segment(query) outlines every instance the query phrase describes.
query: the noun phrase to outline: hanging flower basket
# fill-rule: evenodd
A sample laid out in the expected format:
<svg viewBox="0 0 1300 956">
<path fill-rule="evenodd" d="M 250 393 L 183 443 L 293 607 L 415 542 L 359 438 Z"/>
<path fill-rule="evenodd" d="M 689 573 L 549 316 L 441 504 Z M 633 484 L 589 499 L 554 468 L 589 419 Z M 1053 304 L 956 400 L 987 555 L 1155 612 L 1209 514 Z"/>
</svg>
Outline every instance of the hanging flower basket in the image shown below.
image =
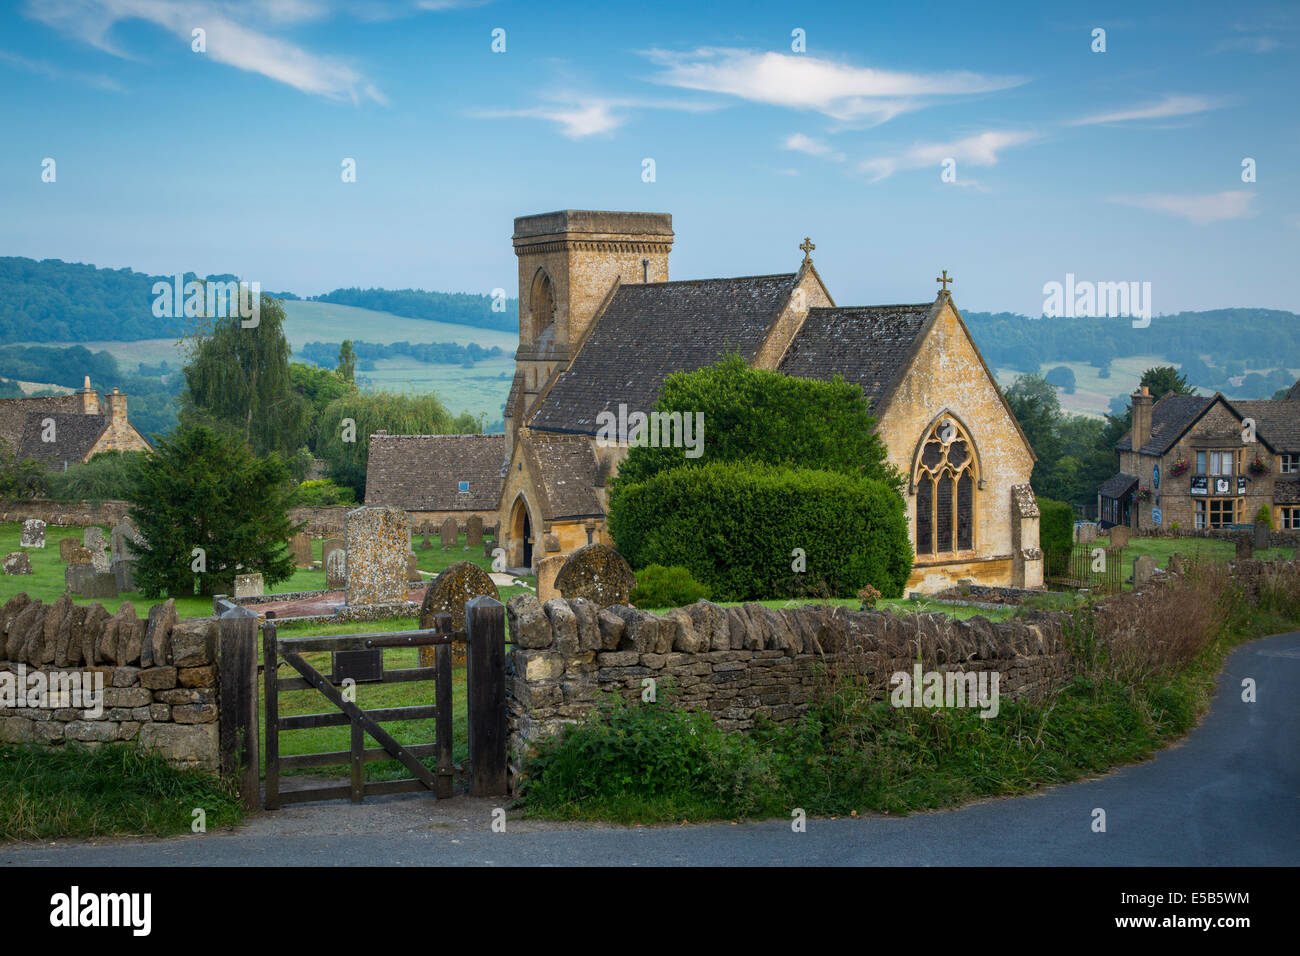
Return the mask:
<svg viewBox="0 0 1300 956">
<path fill-rule="evenodd" d="M 1179 477 L 1186 473 L 1190 467 L 1189 461 L 1185 458 L 1179 458 L 1171 465 L 1171 473 L 1173 477 Z"/>
<path fill-rule="evenodd" d="M 1261 457 L 1257 456 L 1249 463 L 1248 468 L 1251 473 L 1258 476 L 1267 474 L 1270 470 L 1270 463 Z"/>
<path fill-rule="evenodd" d="M 1152 500 L 1153 495 L 1152 489 L 1148 487 L 1139 487 L 1135 494 L 1136 501 L 1145 502 Z"/>
</svg>

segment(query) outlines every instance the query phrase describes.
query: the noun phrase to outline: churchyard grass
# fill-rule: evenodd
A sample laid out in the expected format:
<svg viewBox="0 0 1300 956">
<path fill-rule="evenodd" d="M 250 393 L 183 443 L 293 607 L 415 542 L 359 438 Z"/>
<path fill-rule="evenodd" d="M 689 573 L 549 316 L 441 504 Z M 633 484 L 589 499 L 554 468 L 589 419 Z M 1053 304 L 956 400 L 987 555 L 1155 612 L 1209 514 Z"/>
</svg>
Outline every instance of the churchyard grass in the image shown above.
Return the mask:
<svg viewBox="0 0 1300 956">
<path fill-rule="evenodd" d="M 93 749 L 75 743 L 56 748 L 29 745 L 0 745 L 0 840 L 47 840 L 55 838 L 93 838 L 128 835 L 164 836 L 191 831 L 195 809 L 203 809 L 207 829 L 238 824 L 243 818 L 237 792 L 213 773 L 175 768 L 159 755 L 141 753 L 129 744 L 105 744 Z"/>
</svg>

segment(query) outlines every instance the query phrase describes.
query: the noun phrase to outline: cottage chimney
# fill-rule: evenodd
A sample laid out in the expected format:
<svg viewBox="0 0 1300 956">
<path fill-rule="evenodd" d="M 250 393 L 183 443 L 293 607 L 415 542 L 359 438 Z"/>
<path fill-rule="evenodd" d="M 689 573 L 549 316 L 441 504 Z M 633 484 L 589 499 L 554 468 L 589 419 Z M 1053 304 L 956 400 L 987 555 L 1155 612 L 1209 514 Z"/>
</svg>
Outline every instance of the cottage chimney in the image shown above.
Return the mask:
<svg viewBox="0 0 1300 956">
<path fill-rule="evenodd" d="M 98 393 L 91 388 L 88 374 L 84 379 L 83 387 L 78 393 L 81 399 L 81 408 L 82 414 L 91 415 L 96 415 L 101 413 L 100 402 Z"/>
<path fill-rule="evenodd" d="M 1132 450 L 1137 453 L 1147 442 L 1151 438 L 1152 416 L 1152 399 L 1148 386 L 1141 386 L 1139 390 L 1132 395 L 1132 429 L 1131 434 Z"/>
<path fill-rule="evenodd" d="M 127 394 L 121 393 L 116 386 L 107 397 L 107 406 L 111 424 L 115 426 L 125 426 L 127 422 Z"/>
</svg>

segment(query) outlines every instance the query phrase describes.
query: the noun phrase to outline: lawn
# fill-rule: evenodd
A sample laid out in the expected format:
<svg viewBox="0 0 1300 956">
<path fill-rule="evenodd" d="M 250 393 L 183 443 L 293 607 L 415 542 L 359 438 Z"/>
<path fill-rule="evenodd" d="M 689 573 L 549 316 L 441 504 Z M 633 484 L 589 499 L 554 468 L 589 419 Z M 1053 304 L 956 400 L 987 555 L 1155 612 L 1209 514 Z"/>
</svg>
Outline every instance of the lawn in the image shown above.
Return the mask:
<svg viewBox="0 0 1300 956">
<path fill-rule="evenodd" d="M 1231 561 L 1235 556 L 1235 544 L 1228 541 L 1204 538 L 1133 537 L 1123 551 L 1124 577 L 1129 579 L 1132 574 L 1132 562 L 1137 556 L 1148 555 L 1154 558 L 1158 567 L 1167 569 L 1170 556 L 1174 553 L 1178 553 L 1188 560 L 1196 559 L 1223 562 Z M 1270 548 L 1255 552 L 1254 557 L 1261 560 L 1291 559 L 1296 556 L 1296 548 Z M 1109 544 L 1109 537 L 1100 537 L 1096 543 L 1100 548 Z M 1129 581 L 1124 585 L 1126 589 L 1132 589 Z"/>
</svg>

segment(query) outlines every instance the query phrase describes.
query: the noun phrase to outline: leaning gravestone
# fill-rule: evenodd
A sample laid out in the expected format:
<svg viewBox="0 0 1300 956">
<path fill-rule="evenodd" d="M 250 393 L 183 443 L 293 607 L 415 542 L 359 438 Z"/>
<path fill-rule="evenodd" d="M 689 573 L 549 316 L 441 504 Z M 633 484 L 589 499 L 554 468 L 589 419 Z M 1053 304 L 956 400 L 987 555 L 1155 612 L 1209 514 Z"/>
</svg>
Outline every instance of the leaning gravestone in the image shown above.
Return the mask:
<svg viewBox="0 0 1300 956">
<path fill-rule="evenodd" d="M 1133 585 L 1135 589 L 1144 585 L 1150 581 L 1156 568 L 1156 560 L 1150 555 L 1139 555 L 1134 559 L 1133 568 Z"/>
<path fill-rule="evenodd" d="M 134 545 L 141 540 L 141 535 L 129 521 L 124 520 L 113 528 L 110 537 L 111 560 L 115 562 L 132 559 L 136 555 Z"/>
<path fill-rule="evenodd" d="M 555 587 L 565 599 L 584 598 L 602 608 L 628 602 L 630 592 L 635 585 L 635 577 L 626 560 L 614 548 L 601 544 L 590 544 L 575 551 L 562 566 L 555 579 Z"/>
<path fill-rule="evenodd" d="M 290 540 L 289 547 L 295 566 L 301 568 L 311 567 L 312 561 L 311 539 L 304 533 L 296 533 Z"/>
<path fill-rule="evenodd" d="M 81 548 L 81 539 L 73 537 L 64 537 L 59 540 L 60 557 L 60 561 L 65 564 L 70 563 L 70 557 L 73 548 Z"/>
<path fill-rule="evenodd" d="M 1270 530 L 1268 525 L 1260 523 L 1256 523 L 1253 528 L 1253 540 L 1252 542 L 1254 550 L 1260 551 L 1268 549 L 1270 540 Z"/>
<path fill-rule="evenodd" d="M 119 592 L 130 592 L 136 590 L 134 583 L 134 575 L 136 560 L 132 559 L 120 559 L 112 562 L 112 572 L 115 578 Z"/>
<path fill-rule="evenodd" d="M 3 560 L 3 571 L 5 575 L 29 575 L 33 573 L 28 555 L 25 551 L 16 551 L 6 555 Z"/>
<path fill-rule="evenodd" d="M 473 515 L 467 520 L 466 543 L 467 546 L 473 546 L 480 545 L 483 540 L 483 519 L 478 515 Z"/>
<path fill-rule="evenodd" d="M 458 526 L 455 518 L 450 516 L 445 519 L 440 528 L 440 544 L 445 547 L 454 547 L 458 542 Z"/>
<path fill-rule="evenodd" d="M 347 564 L 346 604 L 351 606 L 396 604 L 407 600 L 406 558 L 409 544 L 408 516 L 406 512 L 392 507 L 362 507 L 347 513 L 345 533 Z"/>
<path fill-rule="evenodd" d="M 329 555 L 336 550 L 344 550 L 345 545 L 343 540 L 338 538 L 331 538 L 325 540 L 322 546 L 322 558 L 323 564 L 328 565 Z"/>
<path fill-rule="evenodd" d="M 44 548 L 46 544 L 46 522 L 40 519 L 30 518 L 23 522 L 20 542 L 20 546 L 24 548 Z"/>
<path fill-rule="evenodd" d="M 346 588 L 347 581 L 346 566 L 346 551 L 342 548 L 337 548 L 330 551 L 325 562 L 326 567 L 327 589 L 341 589 Z"/>
<path fill-rule="evenodd" d="M 234 583 L 234 595 L 236 599 L 241 598 L 262 596 L 264 592 L 264 585 L 262 573 L 235 574 Z"/>
<path fill-rule="evenodd" d="M 465 629 L 465 603 L 475 596 L 489 596 L 499 601 L 499 594 L 488 573 L 478 566 L 468 561 L 461 561 L 452 564 L 440 573 L 426 590 L 419 615 L 419 625 L 421 629 L 434 628 L 435 616 L 440 613 L 449 613 L 452 618 L 452 630 L 461 630 Z M 419 664 L 424 667 L 433 666 L 435 662 L 435 647 L 421 647 L 419 651 Z M 464 660 L 464 644 L 453 644 L 453 663 Z"/>
<path fill-rule="evenodd" d="M 1131 530 L 1129 527 L 1117 525 L 1110 529 L 1110 547 L 1128 547 L 1130 540 Z"/>
<path fill-rule="evenodd" d="M 83 595 L 88 582 L 96 573 L 92 564 L 88 562 L 69 564 L 65 569 L 65 586 L 68 591 L 77 595 Z"/>
</svg>

